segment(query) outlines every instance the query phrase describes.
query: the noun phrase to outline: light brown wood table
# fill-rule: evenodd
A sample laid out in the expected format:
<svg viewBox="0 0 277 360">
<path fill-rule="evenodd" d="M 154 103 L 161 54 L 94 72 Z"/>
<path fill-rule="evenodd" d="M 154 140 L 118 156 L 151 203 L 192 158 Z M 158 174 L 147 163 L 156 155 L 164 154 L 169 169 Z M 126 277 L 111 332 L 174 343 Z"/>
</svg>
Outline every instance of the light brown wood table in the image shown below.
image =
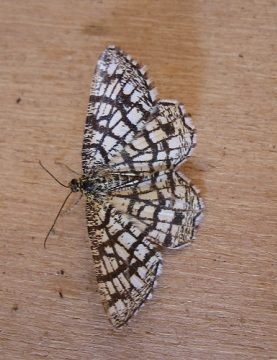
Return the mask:
<svg viewBox="0 0 277 360">
<path fill-rule="evenodd" d="M 39 359 L 101 360 L 118 359 L 233 359 L 277 359 L 277 336 L 276 231 L 277 203 L 276 199 L 277 121 L 277 1 L 133 1 L 88 1 L 34 1 L 2 0 L 0 6 L 0 182 L 0 216 L 1 222 L 0 245 L 1 296 L 0 303 L 0 358 L 6 360 Z M 160 98 L 177 99 L 184 103 L 198 131 L 198 146 L 190 159 L 181 169 L 199 187 L 206 206 L 205 215 L 193 244 L 182 251 L 164 251 L 164 269 L 152 298 L 132 321 L 119 332 L 110 325 L 101 305 L 89 245 L 83 201 L 67 215 L 60 217 L 44 250 L 43 241 L 67 192 L 45 173 L 38 164 L 39 160 L 65 184 L 72 178 L 72 174 L 57 162 L 61 162 L 81 173 L 81 152 L 86 110 L 91 79 L 98 56 L 108 44 L 116 44 L 148 67 L 150 76 L 157 86 Z M 67 204 L 68 209 L 75 201 L 74 197 Z"/>
</svg>

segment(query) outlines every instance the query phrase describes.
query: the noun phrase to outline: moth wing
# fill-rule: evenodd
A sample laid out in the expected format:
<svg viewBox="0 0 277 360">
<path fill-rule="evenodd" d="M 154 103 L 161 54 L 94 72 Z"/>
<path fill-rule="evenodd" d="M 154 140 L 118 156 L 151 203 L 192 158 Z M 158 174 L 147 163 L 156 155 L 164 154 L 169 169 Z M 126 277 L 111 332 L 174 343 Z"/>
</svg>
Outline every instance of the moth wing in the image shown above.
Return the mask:
<svg viewBox="0 0 277 360">
<path fill-rule="evenodd" d="M 108 46 L 101 55 L 97 63 L 95 73 L 92 81 L 85 128 L 82 155 L 82 160 L 83 170 L 85 174 L 89 173 L 96 167 L 107 165 L 116 154 L 124 149 L 126 143 L 130 142 L 139 130 L 143 128 L 148 119 L 155 104 L 155 91 L 146 75 L 145 68 L 140 67 L 130 56 L 126 55 L 120 50 L 113 46 Z"/>
<path fill-rule="evenodd" d="M 188 180 L 173 169 L 154 173 L 132 186 L 112 192 L 110 196 L 109 200 L 118 211 L 122 214 L 127 214 L 132 222 L 140 229 L 142 233 L 154 243 L 170 248 L 177 248 L 185 245 L 194 240 L 196 228 L 202 216 L 203 204 L 196 188 L 191 185 Z"/>
<path fill-rule="evenodd" d="M 176 102 L 163 100 L 158 102 L 156 106 L 156 111 L 147 123 L 124 148 L 121 152 L 116 155 L 111 161 L 110 165 L 112 169 L 122 172 L 137 174 L 142 175 L 143 173 L 148 174 L 158 170 L 173 168 L 180 163 L 186 160 L 190 155 L 196 143 L 196 137 L 195 130 L 191 123 L 189 116 L 186 113 L 183 106 Z"/>
<path fill-rule="evenodd" d="M 86 207 L 88 229 L 100 295 L 105 309 L 112 324 L 117 327 L 124 325 L 134 314 L 151 294 L 153 288 L 157 277 L 161 270 L 161 256 L 157 251 L 156 246 L 150 242 L 130 220 L 126 215 L 120 213 L 105 199 L 99 203 L 88 199 Z"/>
</svg>

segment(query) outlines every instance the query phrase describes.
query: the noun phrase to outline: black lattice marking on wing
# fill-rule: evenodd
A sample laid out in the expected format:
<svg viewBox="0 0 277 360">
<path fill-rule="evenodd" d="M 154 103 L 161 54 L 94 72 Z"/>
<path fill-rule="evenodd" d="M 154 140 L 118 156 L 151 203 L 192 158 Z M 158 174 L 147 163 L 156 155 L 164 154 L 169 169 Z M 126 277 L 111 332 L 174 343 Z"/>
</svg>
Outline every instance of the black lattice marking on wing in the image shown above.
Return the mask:
<svg viewBox="0 0 277 360">
<path fill-rule="evenodd" d="M 161 268 L 161 257 L 156 248 L 157 244 L 173 248 L 179 247 L 193 240 L 195 229 L 201 217 L 202 203 L 195 190 L 186 179 L 182 177 L 172 169 L 189 156 L 195 144 L 195 132 L 181 106 L 175 101 L 163 101 L 155 102 L 155 92 L 145 74 L 145 70 L 115 47 L 108 47 L 99 58 L 92 83 L 85 130 L 82 157 L 84 175 L 70 182 L 71 191 L 80 191 L 87 196 L 87 221 L 99 289 L 104 306 L 113 324 L 118 327 L 124 325 L 150 295 Z"/>
<path fill-rule="evenodd" d="M 110 165 L 114 170 L 118 169 L 121 173 L 128 172 L 136 174 L 140 174 L 144 173 L 148 174 L 154 171 L 172 168 L 186 159 L 191 153 L 195 145 L 196 139 L 195 128 L 190 124 L 190 119 L 185 113 L 183 106 L 174 101 L 166 101 L 165 100 L 157 102 L 157 111 L 153 114 L 151 118 L 141 131 L 137 133 L 132 141 L 125 145 L 124 149 L 111 160 Z"/>
<path fill-rule="evenodd" d="M 168 170 L 154 173 L 138 183 L 133 184 L 133 186 L 117 192 L 116 189 L 109 195 L 109 200 L 114 206 L 118 210 L 122 213 L 127 214 L 142 232 L 142 233 L 150 238 L 153 242 L 166 247 L 175 248 L 185 245 L 191 242 L 194 238 L 195 229 L 201 219 L 203 206 L 197 190 L 188 181 L 173 170 Z"/>
<path fill-rule="evenodd" d="M 108 163 L 110 158 L 122 150 L 126 142 L 130 142 L 136 133 L 144 126 L 155 106 L 155 91 L 152 87 L 149 80 L 146 75 L 145 69 L 138 66 L 137 62 L 132 60 L 129 56 L 124 56 L 122 51 L 114 47 L 108 47 L 99 58 L 91 87 L 90 98 L 88 106 L 82 155 L 83 169 L 84 173 L 89 173 L 94 167 L 103 165 Z"/>
<path fill-rule="evenodd" d="M 104 307 L 112 323 L 117 327 L 124 325 L 134 314 L 150 295 L 154 285 L 156 277 L 161 272 L 161 256 L 156 250 L 155 246 L 150 243 L 145 237 L 130 221 L 124 214 L 118 213 L 116 209 L 104 199 L 100 204 L 88 198 L 86 207 L 88 227 L 91 242 L 91 246 L 97 278 L 99 290 Z"/>
</svg>

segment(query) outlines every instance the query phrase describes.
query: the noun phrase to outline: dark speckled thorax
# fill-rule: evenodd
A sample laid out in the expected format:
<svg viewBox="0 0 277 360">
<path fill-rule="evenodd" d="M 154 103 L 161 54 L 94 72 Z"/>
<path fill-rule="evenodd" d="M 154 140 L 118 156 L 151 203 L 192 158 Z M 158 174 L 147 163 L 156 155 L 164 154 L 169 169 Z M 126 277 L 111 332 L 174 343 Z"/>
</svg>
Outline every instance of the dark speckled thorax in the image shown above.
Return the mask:
<svg viewBox="0 0 277 360">
<path fill-rule="evenodd" d="M 88 175 L 84 174 L 79 178 L 75 178 L 70 181 L 69 186 L 72 192 L 80 192 L 88 197 L 95 198 L 102 195 L 106 195 L 113 190 L 120 189 L 130 186 L 140 180 L 140 177 L 131 175 L 115 173 L 109 172 L 105 170 L 103 171 L 94 171 Z"/>
</svg>

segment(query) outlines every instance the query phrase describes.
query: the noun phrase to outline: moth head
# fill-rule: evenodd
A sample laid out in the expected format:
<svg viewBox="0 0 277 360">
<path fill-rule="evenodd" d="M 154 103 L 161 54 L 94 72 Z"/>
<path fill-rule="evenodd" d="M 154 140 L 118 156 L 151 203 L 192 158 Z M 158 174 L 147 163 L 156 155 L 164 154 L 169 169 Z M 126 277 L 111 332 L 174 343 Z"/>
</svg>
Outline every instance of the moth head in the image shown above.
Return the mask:
<svg viewBox="0 0 277 360">
<path fill-rule="evenodd" d="M 80 192 L 81 190 L 81 188 L 80 179 L 72 179 L 69 183 L 68 185 L 70 188 L 72 192 Z"/>
</svg>

